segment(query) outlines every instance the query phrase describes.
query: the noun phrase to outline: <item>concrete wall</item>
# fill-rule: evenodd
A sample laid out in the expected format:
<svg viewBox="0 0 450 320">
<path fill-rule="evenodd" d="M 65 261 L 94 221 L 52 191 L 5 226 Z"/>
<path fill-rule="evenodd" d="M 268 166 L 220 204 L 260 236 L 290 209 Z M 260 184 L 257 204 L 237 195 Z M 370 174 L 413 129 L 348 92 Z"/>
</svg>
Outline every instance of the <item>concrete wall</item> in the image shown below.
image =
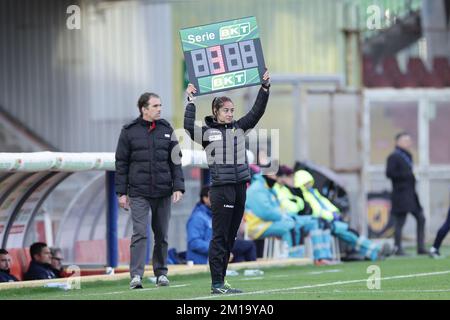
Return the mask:
<svg viewBox="0 0 450 320">
<path fill-rule="evenodd" d="M 147 90 L 160 93 L 164 106 L 163 116 L 170 119 L 172 115 L 172 80 L 171 57 L 166 52 L 172 52 L 172 41 L 166 35 L 171 33 L 171 13 L 169 4 L 134 1 L 34 0 L 5 0 L 0 2 L 0 68 L 2 75 L 0 79 L 0 106 L 41 137 L 62 151 L 114 151 L 121 126 L 139 114 L 136 105 L 139 95 Z M 81 29 L 69 30 L 66 25 L 67 19 L 72 15 L 65 12 L 72 3 L 80 7 Z"/>
</svg>

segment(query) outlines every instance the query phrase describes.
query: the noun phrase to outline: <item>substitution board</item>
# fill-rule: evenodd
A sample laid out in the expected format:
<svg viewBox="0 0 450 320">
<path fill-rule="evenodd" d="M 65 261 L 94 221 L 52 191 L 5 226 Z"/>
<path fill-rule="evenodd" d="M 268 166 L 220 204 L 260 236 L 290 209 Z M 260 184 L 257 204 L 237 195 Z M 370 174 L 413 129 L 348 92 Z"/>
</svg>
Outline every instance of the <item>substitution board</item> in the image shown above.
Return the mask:
<svg viewBox="0 0 450 320">
<path fill-rule="evenodd" d="M 198 90 L 196 95 L 202 95 L 260 84 L 265 70 L 265 64 L 255 16 L 244 18 L 189 28 L 181 29 L 180 33 L 186 66 L 190 83 L 195 85 Z"/>
</svg>

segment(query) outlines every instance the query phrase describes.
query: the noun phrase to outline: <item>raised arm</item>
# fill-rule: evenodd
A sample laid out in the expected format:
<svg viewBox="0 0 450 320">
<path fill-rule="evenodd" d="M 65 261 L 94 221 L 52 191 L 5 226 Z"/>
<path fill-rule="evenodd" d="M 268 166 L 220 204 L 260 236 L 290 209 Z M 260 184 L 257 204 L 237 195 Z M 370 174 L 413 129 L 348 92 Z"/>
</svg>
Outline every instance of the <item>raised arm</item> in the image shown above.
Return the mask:
<svg viewBox="0 0 450 320">
<path fill-rule="evenodd" d="M 255 127 L 263 115 L 265 111 L 268 100 L 269 95 L 270 81 L 270 77 L 268 71 L 266 71 L 263 77 L 263 81 L 257 97 L 254 104 L 252 108 L 244 117 L 240 118 L 237 122 L 240 128 L 246 131 Z"/>
<path fill-rule="evenodd" d="M 189 134 L 192 140 L 197 143 L 202 144 L 203 135 L 206 129 L 205 127 L 200 127 L 195 124 L 196 112 L 196 107 L 192 100 L 194 100 L 193 95 L 197 90 L 191 83 L 186 90 L 187 98 L 187 102 L 184 115 L 184 128 Z"/>
</svg>

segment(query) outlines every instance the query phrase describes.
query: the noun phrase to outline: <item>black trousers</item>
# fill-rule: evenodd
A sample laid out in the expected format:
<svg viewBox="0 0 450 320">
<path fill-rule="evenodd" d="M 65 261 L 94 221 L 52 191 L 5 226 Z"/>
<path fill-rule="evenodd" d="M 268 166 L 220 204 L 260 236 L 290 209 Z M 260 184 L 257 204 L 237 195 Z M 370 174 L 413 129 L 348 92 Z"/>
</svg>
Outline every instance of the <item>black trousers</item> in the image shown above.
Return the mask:
<svg viewBox="0 0 450 320">
<path fill-rule="evenodd" d="M 443 240 L 448 233 L 450 229 L 450 207 L 449 209 L 446 220 L 442 226 L 440 228 L 436 236 L 433 247 L 439 250 Z"/>
<path fill-rule="evenodd" d="M 257 257 L 256 256 L 256 246 L 253 240 L 247 240 L 237 239 L 234 244 L 234 246 L 232 250 L 232 253 L 234 257 L 232 261 L 232 262 L 237 263 L 235 262 L 252 261 L 256 261 Z"/>
<path fill-rule="evenodd" d="M 425 236 L 424 232 L 425 228 L 425 218 L 422 211 L 410 212 L 415 218 L 417 222 L 417 250 L 420 251 L 425 250 Z M 402 243 L 401 245 L 402 237 L 402 230 L 407 218 L 407 212 L 401 212 L 393 214 L 394 219 L 395 231 L 395 246 L 399 249 L 397 250 L 402 250 Z"/>
<path fill-rule="evenodd" d="M 217 285 L 223 284 L 231 252 L 233 248 L 238 230 L 244 213 L 246 196 L 246 183 L 218 186 L 212 186 L 210 190 L 210 197 L 212 213 L 212 239 L 209 246 L 209 262 L 212 284 Z"/>
</svg>

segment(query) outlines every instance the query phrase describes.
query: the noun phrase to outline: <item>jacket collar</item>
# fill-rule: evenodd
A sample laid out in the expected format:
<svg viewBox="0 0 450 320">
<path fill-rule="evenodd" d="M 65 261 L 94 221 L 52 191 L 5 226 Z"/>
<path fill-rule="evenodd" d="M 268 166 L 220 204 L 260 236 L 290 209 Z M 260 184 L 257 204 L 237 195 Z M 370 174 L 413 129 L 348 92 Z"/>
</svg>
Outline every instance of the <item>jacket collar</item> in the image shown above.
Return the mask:
<svg viewBox="0 0 450 320">
<path fill-rule="evenodd" d="M 165 126 L 170 127 L 170 124 L 164 119 L 159 119 L 152 122 L 148 121 L 143 119 L 142 116 L 140 116 L 134 121 L 136 121 L 140 124 L 146 127 L 151 127 L 154 122 L 156 126 L 160 125 L 164 125 Z"/>
<path fill-rule="evenodd" d="M 0 270 L 0 273 L 4 273 L 10 275 L 10 269 L 6 269 L 8 270 Z"/>
<path fill-rule="evenodd" d="M 258 174 L 254 174 L 252 178 L 251 183 L 257 182 L 261 183 L 264 187 L 265 188 L 271 191 L 272 191 L 272 189 L 269 185 L 266 180 L 266 179 L 267 178 L 260 173 L 256 173 Z"/>
<path fill-rule="evenodd" d="M 227 128 L 233 128 L 235 123 L 235 121 L 234 119 L 231 123 L 227 124 L 218 123 L 213 117 L 213 116 L 210 115 L 205 117 L 205 122 L 208 127 L 215 128 L 220 128 L 218 127 Z"/>
<path fill-rule="evenodd" d="M 51 267 L 51 265 L 50 264 L 42 263 L 38 262 L 34 260 L 32 260 L 30 264 L 32 264 L 39 267 L 47 269 Z"/>
<path fill-rule="evenodd" d="M 412 158 L 412 154 L 408 151 L 398 146 L 396 146 L 395 149 L 398 153 L 399 152 L 406 154 L 409 158 Z"/>
<path fill-rule="evenodd" d="M 269 176 L 263 176 L 264 179 L 269 187 L 270 188 L 272 188 L 275 184 L 277 181 L 273 179 L 268 177 Z"/>
</svg>

